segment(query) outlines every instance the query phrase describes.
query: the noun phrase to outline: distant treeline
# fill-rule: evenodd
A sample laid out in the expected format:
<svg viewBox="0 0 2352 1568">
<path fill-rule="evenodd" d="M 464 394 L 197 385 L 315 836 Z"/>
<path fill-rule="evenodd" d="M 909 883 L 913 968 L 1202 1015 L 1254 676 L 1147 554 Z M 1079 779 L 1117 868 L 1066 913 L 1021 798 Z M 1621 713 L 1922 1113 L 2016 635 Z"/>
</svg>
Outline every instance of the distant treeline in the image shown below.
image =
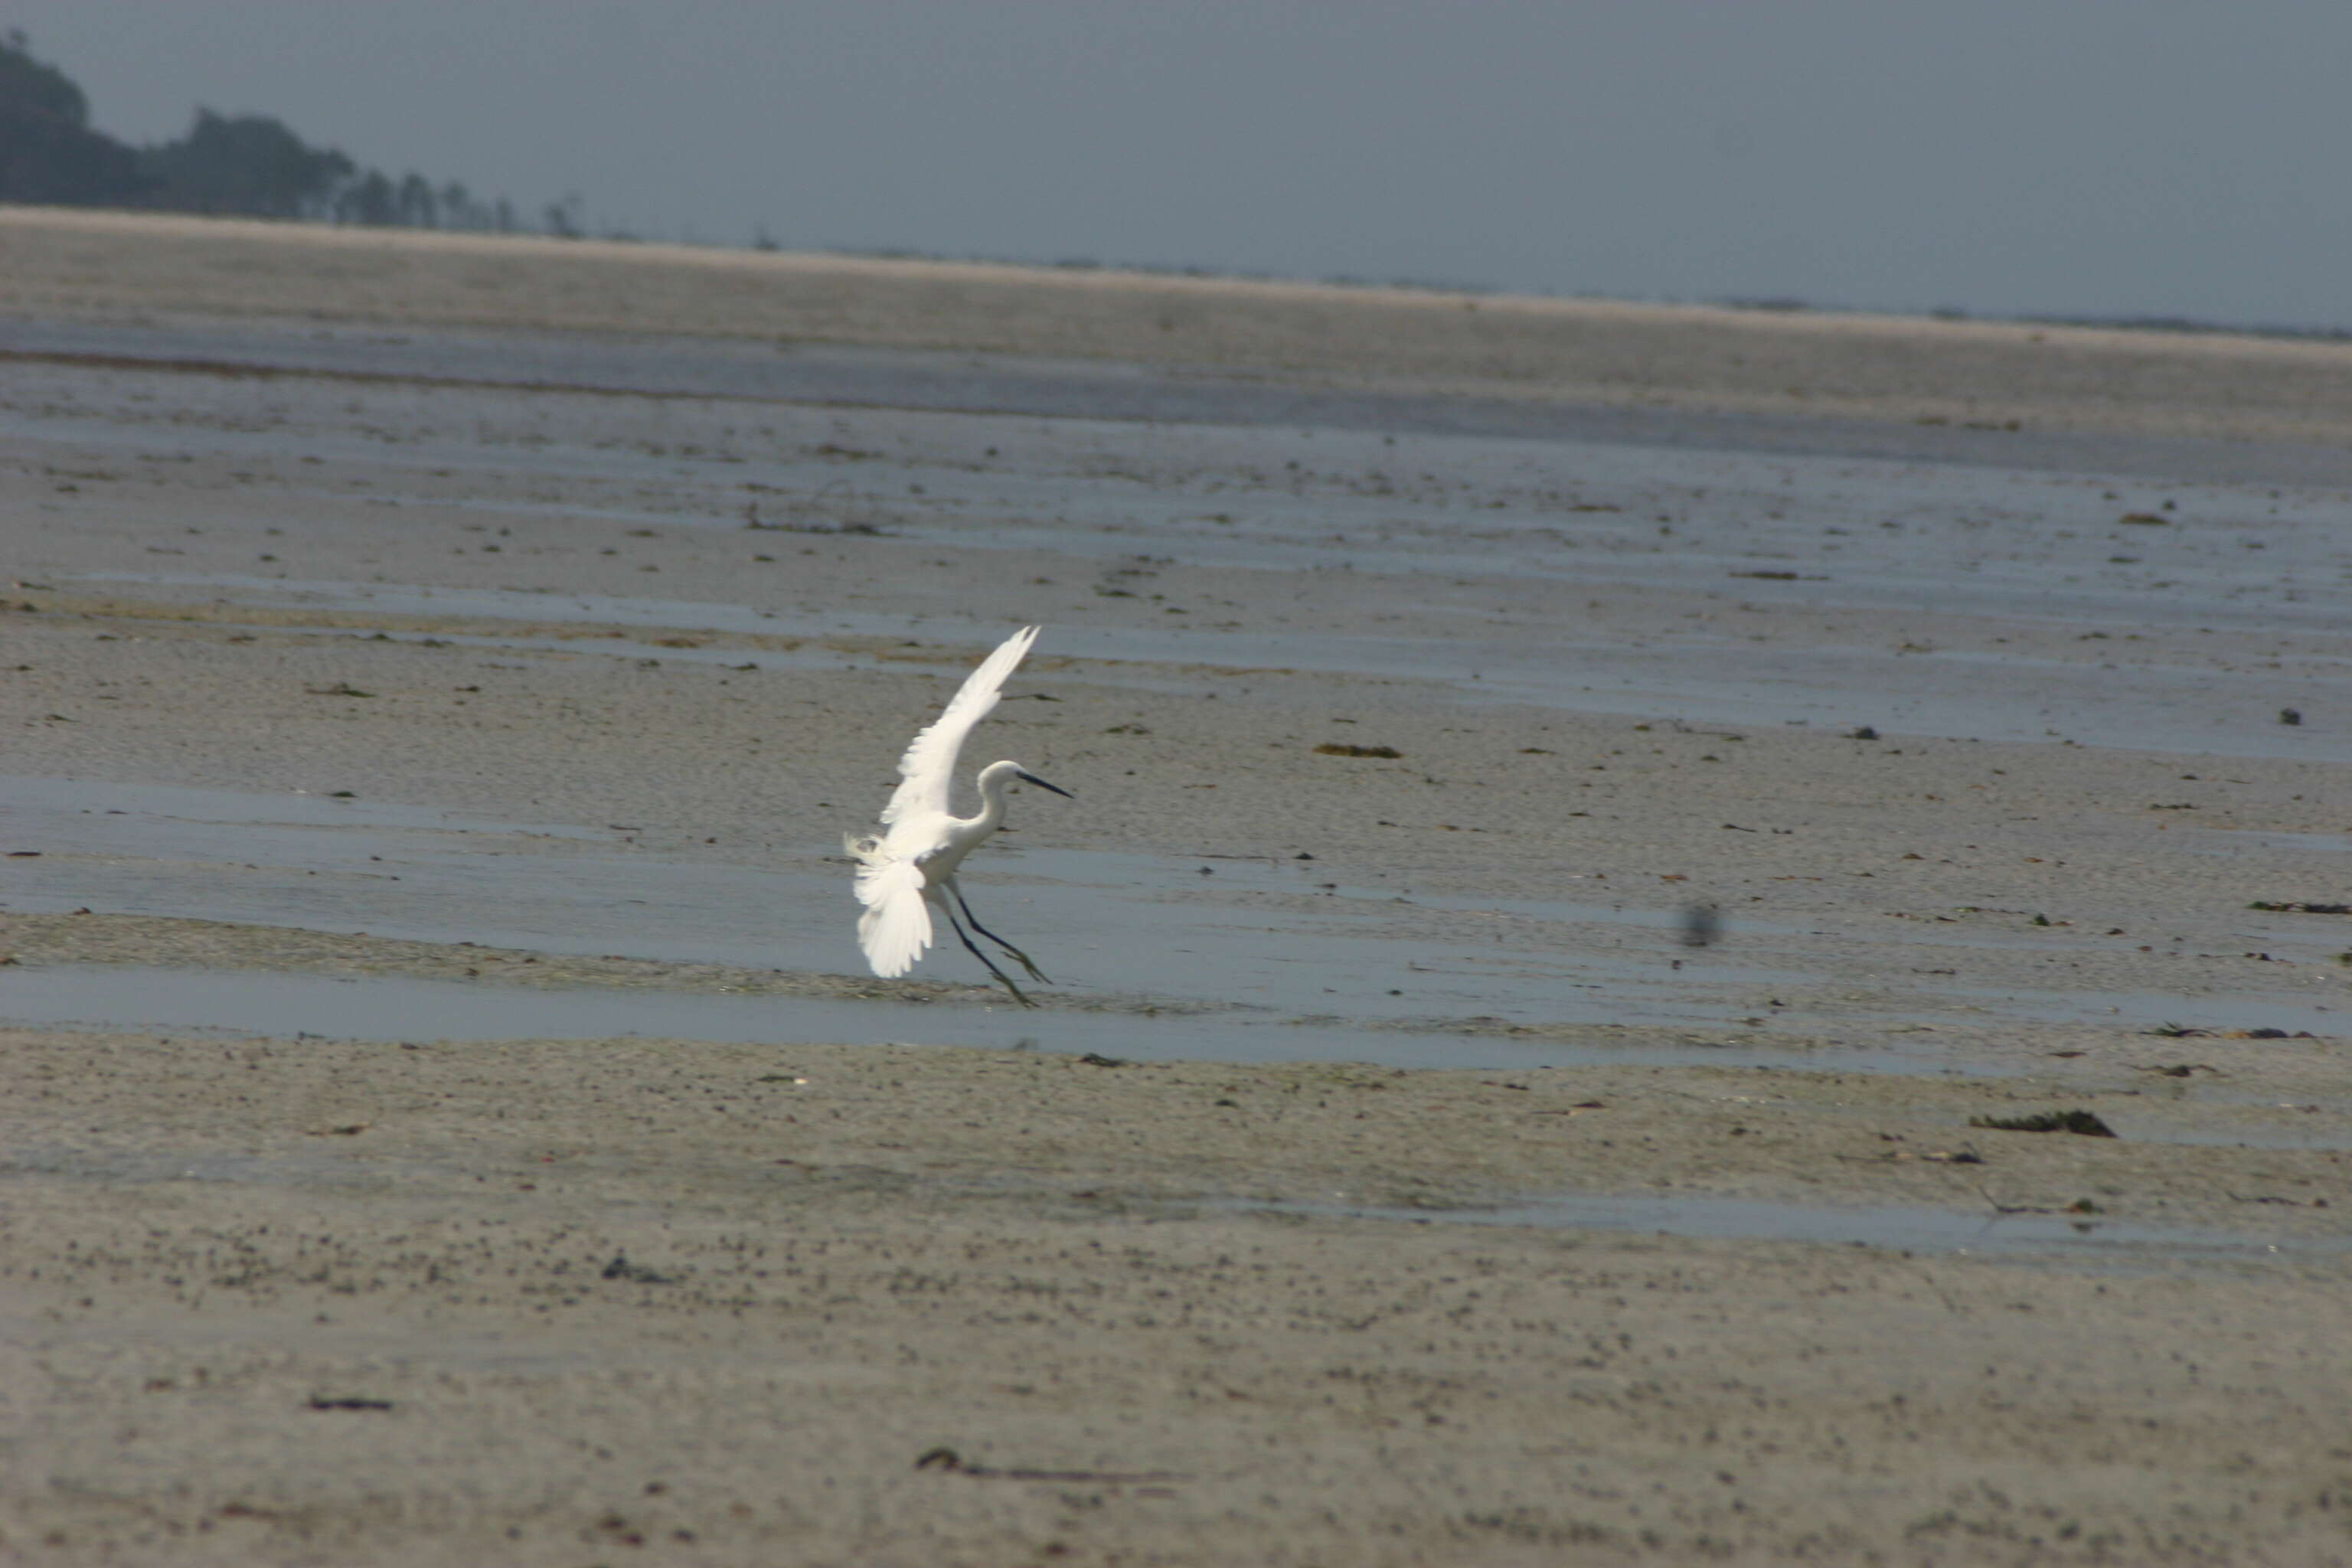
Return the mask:
<svg viewBox="0 0 2352 1568">
<path fill-rule="evenodd" d="M 200 107 L 186 135 L 162 144 L 130 146 L 89 126 L 87 96 L 61 69 L 34 58 L 22 30 L 11 30 L 0 43 L 0 202 L 137 209 L 391 226 L 580 236 L 577 196 L 546 206 L 536 222 L 520 216 L 504 196 L 486 201 L 455 180 L 437 185 L 415 172 L 395 178 L 331 148 L 313 148 L 277 119 L 257 114 L 226 115 Z"/>
</svg>

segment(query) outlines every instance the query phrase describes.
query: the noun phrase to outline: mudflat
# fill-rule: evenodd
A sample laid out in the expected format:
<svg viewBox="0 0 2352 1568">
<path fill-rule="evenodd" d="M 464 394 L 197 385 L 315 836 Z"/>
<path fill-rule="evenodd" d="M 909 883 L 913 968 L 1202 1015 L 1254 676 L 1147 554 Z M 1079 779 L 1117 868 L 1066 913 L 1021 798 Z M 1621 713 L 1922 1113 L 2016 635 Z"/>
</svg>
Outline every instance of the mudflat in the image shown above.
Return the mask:
<svg viewBox="0 0 2352 1568">
<path fill-rule="evenodd" d="M 0 213 L 0 720 L 12 738 L 0 792 L 0 1556 L 27 1563 L 2327 1563 L 2352 1560 L 2352 1370 L 2347 1370 L 2352 643 L 2352 346 L 271 226 L 15 210 Z M 898 752 L 992 643 L 1027 622 L 1047 629 L 964 760 L 1012 756 L 1076 795 L 1026 794 L 965 874 L 976 907 L 1059 980 L 1024 1012 L 951 945 L 899 984 L 862 973 L 838 846 L 886 797 Z"/>
</svg>

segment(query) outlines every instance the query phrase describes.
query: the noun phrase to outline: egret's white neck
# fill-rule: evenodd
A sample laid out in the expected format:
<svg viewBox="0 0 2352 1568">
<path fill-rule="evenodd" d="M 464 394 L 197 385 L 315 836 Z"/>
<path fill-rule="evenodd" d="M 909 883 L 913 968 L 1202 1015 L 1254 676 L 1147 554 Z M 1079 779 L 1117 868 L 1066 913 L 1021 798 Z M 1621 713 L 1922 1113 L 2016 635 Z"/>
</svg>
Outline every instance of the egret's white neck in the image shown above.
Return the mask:
<svg viewBox="0 0 2352 1568">
<path fill-rule="evenodd" d="M 972 826 L 984 830 L 992 829 L 1001 822 L 1005 807 L 1004 792 L 1010 782 L 1022 772 L 1015 762 L 1005 760 L 990 764 L 978 775 L 977 785 L 982 797 L 982 809 L 973 818 L 966 819 Z"/>
</svg>

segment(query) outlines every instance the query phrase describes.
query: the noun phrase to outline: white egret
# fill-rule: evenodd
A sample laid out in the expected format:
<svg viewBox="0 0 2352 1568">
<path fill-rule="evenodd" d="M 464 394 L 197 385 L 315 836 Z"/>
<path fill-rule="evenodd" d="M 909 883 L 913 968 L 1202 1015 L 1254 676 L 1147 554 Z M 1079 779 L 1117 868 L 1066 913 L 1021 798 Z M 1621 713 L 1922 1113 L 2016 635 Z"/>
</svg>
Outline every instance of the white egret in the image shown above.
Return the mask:
<svg viewBox="0 0 2352 1568">
<path fill-rule="evenodd" d="M 930 909 L 936 907 L 969 950 L 1023 1005 L 1035 1005 L 972 940 L 955 912 L 1020 963 L 1033 979 L 1051 984 L 1025 952 L 981 924 L 963 898 L 955 874 L 965 858 L 1001 826 L 1006 784 L 1015 778 L 1068 797 L 1069 792 L 1035 776 L 1011 760 L 993 762 L 977 775 L 982 808 L 971 818 L 956 817 L 950 808 L 952 773 L 964 740 L 974 726 L 998 703 L 1001 688 L 1033 645 L 1040 628 L 1029 626 L 1004 641 L 972 672 L 936 721 L 915 736 L 899 762 L 900 784 L 880 815 L 880 833 L 845 837 L 845 847 L 859 863 L 854 890 L 864 910 L 857 923 L 859 942 L 875 974 L 891 979 L 908 973 L 934 942 Z"/>
</svg>

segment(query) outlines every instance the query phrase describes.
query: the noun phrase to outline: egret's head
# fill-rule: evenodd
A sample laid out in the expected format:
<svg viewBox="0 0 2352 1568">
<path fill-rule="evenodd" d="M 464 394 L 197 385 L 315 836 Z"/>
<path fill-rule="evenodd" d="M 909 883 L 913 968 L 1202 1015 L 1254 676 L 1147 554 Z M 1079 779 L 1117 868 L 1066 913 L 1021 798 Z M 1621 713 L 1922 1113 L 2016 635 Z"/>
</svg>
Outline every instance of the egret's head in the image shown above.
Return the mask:
<svg viewBox="0 0 2352 1568">
<path fill-rule="evenodd" d="M 1075 798 L 1069 792 L 1028 772 L 1014 761 L 1003 760 L 992 763 L 980 773 L 978 782 L 983 790 L 992 787 L 1000 790 L 1007 784 L 1016 779 L 1045 789 L 1067 798 Z"/>
</svg>

